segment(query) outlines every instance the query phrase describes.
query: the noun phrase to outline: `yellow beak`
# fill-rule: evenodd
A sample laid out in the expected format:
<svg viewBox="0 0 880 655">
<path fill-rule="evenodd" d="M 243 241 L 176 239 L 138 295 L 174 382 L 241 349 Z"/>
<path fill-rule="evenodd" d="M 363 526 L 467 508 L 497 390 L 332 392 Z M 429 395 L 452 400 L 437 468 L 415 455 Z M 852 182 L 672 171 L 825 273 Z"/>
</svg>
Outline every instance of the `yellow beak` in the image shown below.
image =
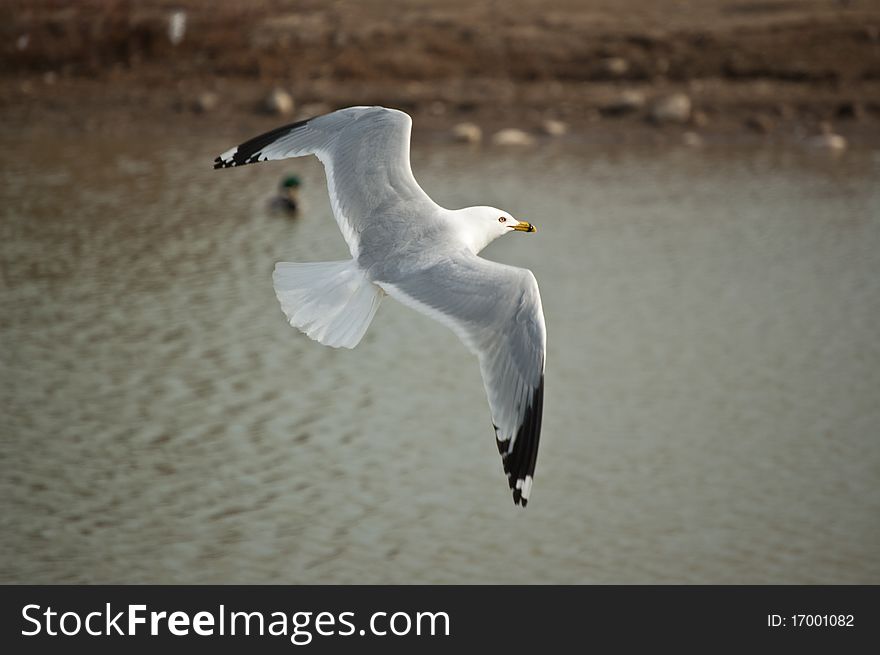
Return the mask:
<svg viewBox="0 0 880 655">
<path fill-rule="evenodd" d="M 525 221 L 521 221 L 516 225 L 511 228 L 517 231 L 530 232 L 535 232 L 537 231 L 535 226 Z"/>
</svg>

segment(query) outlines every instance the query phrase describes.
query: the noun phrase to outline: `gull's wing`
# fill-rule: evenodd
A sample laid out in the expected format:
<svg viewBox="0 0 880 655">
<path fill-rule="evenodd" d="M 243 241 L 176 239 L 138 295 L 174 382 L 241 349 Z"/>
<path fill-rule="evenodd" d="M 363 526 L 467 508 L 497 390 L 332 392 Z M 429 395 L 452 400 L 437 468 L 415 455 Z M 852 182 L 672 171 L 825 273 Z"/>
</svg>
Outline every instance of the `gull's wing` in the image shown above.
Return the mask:
<svg viewBox="0 0 880 655">
<path fill-rule="evenodd" d="M 215 159 L 214 168 L 230 167 L 264 161 L 315 154 L 324 165 L 332 209 L 354 259 L 358 256 L 359 235 L 369 220 L 375 220 L 385 211 L 403 202 L 432 202 L 417 183 L 411 171 L 409 152 L 412 120 L 405 112 L 381 107 L 353 107 L 281 127 L 254 138 L 225 152 Z"/>
<path fill-rule="evenodd" d="M 546 333 L 542 305 L 536 280 L 530 271 L 489 261 L 469 254 L 462 254 L 446 259 L 431 267 L 391 284 L 377 282 L 393 297 L 449 326 L 478 357 L 495 429 L 498 447 L 515 503 L 527 505 L 535 468 L 542 418 Z"/>
</svg>

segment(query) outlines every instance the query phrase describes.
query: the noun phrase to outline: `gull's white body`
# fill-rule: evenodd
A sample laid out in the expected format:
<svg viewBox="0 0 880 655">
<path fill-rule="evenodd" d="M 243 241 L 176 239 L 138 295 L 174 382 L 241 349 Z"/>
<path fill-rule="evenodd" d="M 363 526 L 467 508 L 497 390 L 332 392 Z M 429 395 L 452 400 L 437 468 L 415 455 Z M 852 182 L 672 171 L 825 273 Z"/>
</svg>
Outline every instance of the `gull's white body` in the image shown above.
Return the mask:
<svg viewBox="0 0 880 655">
<path fill-rule="evenodd" d="M 362 339 L 385 293 L 449 326 L 479 358 L 497 440 L 516 503 L 526 505 L 530 492 L 540 432 L 546 335 L 539 292 L 534 276 L 527 270 L 495 263 L 476 256 L 495 238 L 528 225 L 491 206 L 449 210 L 436 205 L 417 184 L 409 164 L 411 118 L 403 112 L 379 107 L 353 107 L 271 131 L 226 152 L 215 160 L 215 168 L 314 154 L 324 163 L 332 209 L 351 253 L 352 260 L 306 264 L 278 263 L 274 275 L 276 293 L 289 323 L 325 345 L 353 348 Z"/>
</svg>

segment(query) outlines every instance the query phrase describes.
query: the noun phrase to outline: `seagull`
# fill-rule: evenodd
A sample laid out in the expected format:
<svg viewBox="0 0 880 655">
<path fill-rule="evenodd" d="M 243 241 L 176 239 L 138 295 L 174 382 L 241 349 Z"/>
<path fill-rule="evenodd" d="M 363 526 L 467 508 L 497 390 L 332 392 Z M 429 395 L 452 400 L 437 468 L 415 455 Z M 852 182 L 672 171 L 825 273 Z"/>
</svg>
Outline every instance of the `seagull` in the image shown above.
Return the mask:
<svg viewBox="0 0 880 655">
<path fill-rule="evenodd" d="M 478 359 L 499 451 L 515 505 L 527 506 L 536 464 L 542 418 L 546 341 L 545 321 L 537 282 L 531 271 L 483 259 L 477 254 L 497 237 L 514 232 L 535 233 L 536 227 L 499 209 L 482 205 L 453 210 L 440 207 L 423 191 L 412 174 L 409 155 L 412 118 L 400 110 L 375 107 L 351 107 L 274 129 L 227 151 L 214 160 L 215 169 L 313 154 L 323 163 L 333 213 L 350 251 L 351 259 L 331 262 L 276 264 L 273 276 L 275 293 L 289 324 L 325 346 L 353 348 L 361 341 L 385 294 L 449 327 Z"/>
</svg>

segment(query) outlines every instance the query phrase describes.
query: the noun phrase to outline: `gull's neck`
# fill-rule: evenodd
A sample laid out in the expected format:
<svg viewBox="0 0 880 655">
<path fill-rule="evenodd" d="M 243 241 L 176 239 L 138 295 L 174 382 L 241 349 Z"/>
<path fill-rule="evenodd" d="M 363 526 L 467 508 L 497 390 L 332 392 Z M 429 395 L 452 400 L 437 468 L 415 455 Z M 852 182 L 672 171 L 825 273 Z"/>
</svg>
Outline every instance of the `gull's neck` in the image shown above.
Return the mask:
<svg viewBox="0 0 880 655">
<path fill-rule="evenodd" d="M 455 226 L 455 233 L 464 243 L 464 244 L 473 254 L 477 254 L 496 238 L 497 235 L 490 233 L 484 229 L 484 224 L 468 212 L 469 208 L 454 210 L 445 210 L 450 219 Z"/>
</svg>

